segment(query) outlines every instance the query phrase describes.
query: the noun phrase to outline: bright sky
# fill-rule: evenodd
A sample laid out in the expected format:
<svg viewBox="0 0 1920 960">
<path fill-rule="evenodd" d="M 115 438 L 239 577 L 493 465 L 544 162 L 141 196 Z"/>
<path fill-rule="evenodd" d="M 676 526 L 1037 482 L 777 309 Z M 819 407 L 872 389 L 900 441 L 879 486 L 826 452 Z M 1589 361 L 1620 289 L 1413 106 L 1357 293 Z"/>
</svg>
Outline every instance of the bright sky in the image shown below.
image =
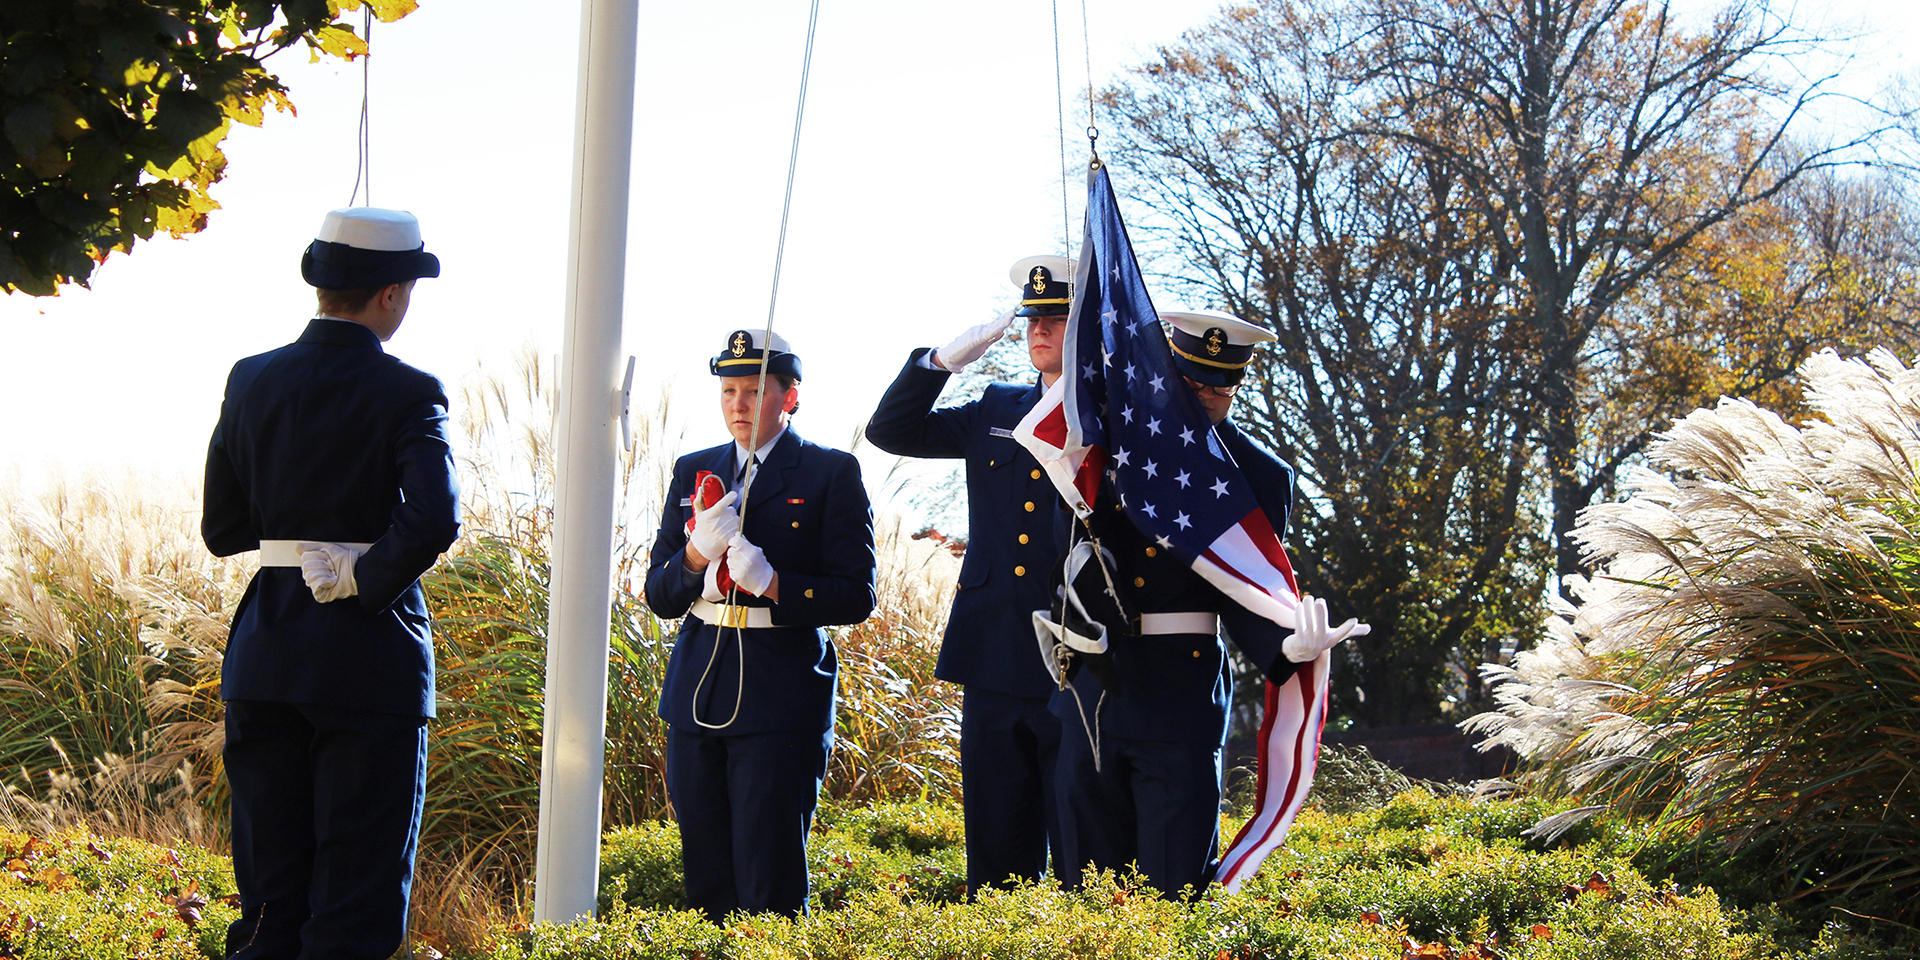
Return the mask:
<svg viewBox="0 0 1920 960">
<path fill-rule="evenodd" d="M 912 346 L 936 345 L 1009 306 L 1008 265 L 1029 253 L 1064 252 L 1051 4 L 1040 0 L 973 0 L 962 5 L 823 0 L 802 152 L 775 329 L 792 341 L 807 370 L 798 429 L 814 440 L 845 447 Z M 196 477 L 231 362 L 292 340 L 314 308 L 297 262 L 327 208 L 346 205 L 352 186 L 361 85 L 360 65 L 311 64 L 295 49 L 269 62 L 289 86 L 300 115 L 270 115 L 263 129 L 239 127 L 227 142 L 230 167 L 207 231 L 183 240 L 160 239 L 108 260 L 92 284 L 54 298 L 0 297 L 0 334 L 10 361 L 0 386 L 0 471 L 36 481 L 55 463 L 69 471 L 127 465 L 162 476 Z M 408 321 L 387 349 L 455 385 L 483 360 L 501 371 L 524 344 L 554 356 L 561 334 L 578 38 L 577 4 L 552 3 L 541 18 L 506 0 L 427 0 L 414 15 L 372 31 L 372 201 L 416 212 L 444 273 L 419 285 Z M 625 322 L 626 352 L 639 356 L 636 394 L 677 375 L 689 450 L 724 440 L 705 363 L 727 331 L 764 322 L 808 4 L 799 0 L 740 0 L 725 6 L 643 0 Z M 1083 49 L 1078 2 L 1058 0 L 1068 100 L 1085 86 L 1087 48 L 1097 85 L 1214 13 L 1217 0 L 1089 0 L 1089 43 Z M 1910 14 L 1880 7 L 1861 51 L 1862 73 L 1906 71 Z M 1068 112 L 1068 164 L 1075 193 L 1086 156 L 1082 115 Z M 1827 10 L 1868 12 L 1870 0 L 1845 0 Z M 868 457 L 870 482 L 891 461 Z"/>
</svg>

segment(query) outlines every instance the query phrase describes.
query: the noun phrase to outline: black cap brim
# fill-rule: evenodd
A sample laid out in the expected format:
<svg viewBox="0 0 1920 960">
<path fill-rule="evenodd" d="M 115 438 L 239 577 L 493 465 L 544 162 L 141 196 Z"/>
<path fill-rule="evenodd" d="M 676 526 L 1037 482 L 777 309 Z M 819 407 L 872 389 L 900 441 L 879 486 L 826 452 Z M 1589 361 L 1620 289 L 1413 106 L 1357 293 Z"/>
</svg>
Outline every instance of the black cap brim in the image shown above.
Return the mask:
<svg viewBox="0 0 1920 960">
<path fill-rule="evenodd" d="M 732 377 L 759 376 L 762 364 L 758 356 L 746 356 L 737 358 L 727 354 L 710 358 L 710 373 L 723 378 Z M 775 353 L 767 369 L 768 376 L 786 376 L 797 382 L 802 380 L 800 359 L 793 353 Z"/>
<path fill-rule="evenodd" d="M 1234 386 L 1244 379 L 1245 368 L 1226 369 L 1207 366 L 1187 359 L 1176 353 L 1172 357 L 1175 368 L 1185 377 L 1198 383 L 1218 387 Z"/>
<path fill-rule="evenodd" d="M 1028 306 L 1024 306 L 1015 312 L 1015 316 L 1025 318 L 1066 318 L 1070 311 L 1070 304 L 1047 304 Z"/>
<path fill-rule="evenodd" d="M 436 256 L 421 249 L 406 251 L 367 250 L 315 239 L 302 255 L 301 270 L 303 279 L 312 286 L 324 289 L 357 289 L 376 288 L 417 279 L 439 277 L 440 264 Z"/>
</svg>

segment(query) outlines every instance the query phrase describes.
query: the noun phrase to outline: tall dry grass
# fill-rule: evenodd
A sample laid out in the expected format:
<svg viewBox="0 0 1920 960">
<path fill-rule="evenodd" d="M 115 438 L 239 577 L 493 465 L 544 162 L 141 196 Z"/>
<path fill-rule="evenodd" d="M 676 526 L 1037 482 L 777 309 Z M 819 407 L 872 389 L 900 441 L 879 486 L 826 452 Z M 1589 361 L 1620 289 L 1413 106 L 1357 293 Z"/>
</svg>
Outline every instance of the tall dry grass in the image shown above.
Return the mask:
<svg viewBox="0 0 1920 960">
<path fill-rule="evenodd" d="M 109 834 L 227 850 L 219 672 L 230 615 L 256 567 L 252 555 L 213 559 L 198 538 L 198 483 L 147 483 L 130 476 L 54 482 L 41 492 L 7 490 L 0 511 L 0 704 L 0 825 L 37 832 L 75 824 Z M 462 540 L 422 579 L 434 617 L 439 686 L 438 719 L 430 725 L 428 786 L 413 914 L 416 934 L 445 950 L 479 953 L 491 932 L 526 919 L 537 823 L 553 483 L 553 380 L 536 355 L 526 352 L 506 377 L 480 372 L 463 382 L 455 409 L 465 435 Z M 958 564 L 949 554 L 881 521 L 879 607 L 873 620 L 833 632 L 842 662 L 838 735 L 826 792 L 839 802 L 958 794 L 958 694 L 931 675 Z M 665 728 L 653 710 L 676 625 L 655 619 L 641 597 L 647 556 L 673 461 L 682 445 L 663 394 L 640 419 L 635 447 L 620 459 L 609 679 L 603 821 L 610 827 L 670 816 L 664 776 Z"/>
<path fill-rule="evenodd" d="M 1541 825 L 1548 832 L 1603 809 L 1656 818 L 1695 831 L 1702 861 L 1730 858 L 1773 896 L 1920 921 L 1920 639 L 1920 373 L 1883 351 L 1862 362 L 1824 353 L 1801 370 L 1816 419 L 1796 427 L 1747 402 L 1728 400 L 1680 420 L 1650 451 L 1654 469 L 1633 475 L 1629 500 L 1589 509 L 1576 532 L 1599 572 L 1571 585 L 1579 605 L 1564 607 L 1549 626 L 1549 639 L 1508 667 L 1489 667 L 1501 708 L 1468 723 L 1529 761 L 1534 784 L 1581 798 L 1589 805 Z"/>
<path fill-rule="evenodd" d="M 198 509 L 186 485 L 129 475 L 53 483 L 39 496 L 0 490 L 0 715 L 8 720 L 0 734 L 0 823 L 32 829 L 85 822 L 144 839 L 183 840 L 225 849 L 225 789 L 219 759 L 224 740 L 216 688 L 228 617 L 255 568 L 246 560 L 210 557 L 197 536 Z"/>
</svg>

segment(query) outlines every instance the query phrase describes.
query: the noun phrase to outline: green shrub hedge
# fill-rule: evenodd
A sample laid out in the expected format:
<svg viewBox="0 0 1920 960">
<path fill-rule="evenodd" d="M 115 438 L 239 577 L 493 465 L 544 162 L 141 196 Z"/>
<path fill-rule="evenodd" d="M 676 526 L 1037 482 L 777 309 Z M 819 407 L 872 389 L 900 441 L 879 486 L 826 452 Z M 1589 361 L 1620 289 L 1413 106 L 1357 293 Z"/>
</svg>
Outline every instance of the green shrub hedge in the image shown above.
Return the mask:
<svg viewBox="0 0 1920 960">
<path fill-rule="evenodd" d="M 821 808 L 811 849 L 816 906 L 807 918 L 736 915 L 718 926 L 683 908 L 678 835 L 670 822 L 611 831 L 603 847 L 601 913 L 596 921 L 498 928 L 490 945 L 458 954 L 455 960 L 876 960 L 880 958 L 1050 960 L 1189 958 L 1193 960 L 1415 960 L 1426 957 L 1472 960 L 1883 960 L 1914 955 L 1869 921 L 1843 917 L 1809 930 L 1777 908 L 1740 909 L 1706 887 L 1680 888 L 1635 866 L 1635 856 L 1659 855 L 1664 839 L 1640 826 L 1602 821 L 1585 826 L 1584 840 L 1547 845 L 1523 835 L 1526 827 L 1554 809 L 1535 800 L 1471 803 L 1414 790 L 1376 809 L 1336 815 L 1309 809 L 1262 871 L 1237 894 L 1214 887 L 1192 902 L 1169 902 L 1130 877 L 1096 874 L 1082 891 L 1063 891 L 1047 882 L 964 901 L 964 850 L 959 809 L 925 802 Z M 230 865 L 203 851 L 64 833 L 41 839 L 0 831 L 0 957 L 30 960 L 182 960 L 220 956 L 225 927 L 234 917 Z"/>
<path fill-rule="evenodd" d="M 1377 808 L 1337 815 L 1309 809 L 1260 874 L 1236 895 L 1214 888 L 1192 903 L 1167 902 L 1131 878 L 1100 874 L 1081 892 L 1040 884 L 964 902 L 964 849 L 959 810 L 934 804 L 908 803 L 821 811 L 811 846 L 815 911 L 801 919 L 740 915 L 717 927 L 681 910 L 678 836 L 671 824 L 658 823 L 610 833 L 603 851 L 603 913 L 599 921 L 568 926 L 542 925 L 501 937 L 488 960 L 798 958 L 1192 958 L 1202 960 L 1443 957 L 1477 960 L 1536 958 L 1745 960 L 1784 955 L 1789 927 L 1727 907 L 1711 889 L 1682 890 L 1643 874 L 1633 860 L 1654 838 L 1643 828 L 1596 820 L 1551 845 L 1526 836 L 1526 829 L 1557 809 L 1534 799 L 1479 803 L 1413 789 Z M 1837 936 L 1799 944 L 1802 957 L 1866 956 L 1859 941 Z"/>
<path fill-rule="evenodd" d="M 238 915 L 228 898 L 234 891 L 230 861 L 193 847 L 165 848 L 132 839 L 102 839 L 74 830 L 43 837 L 0 830 L 0 856 L 7 874 L 0 877 L 0 956 L 25 960 L 122 960 L 137 957 L 153 960 L 193 960 L 223 957 L 226 928 Z"/>
<path fill-rule="evenodd" d="M 891 889 L 905 899 L 935 903 L 955 903 L 965 898 L 964 824 L 959 808 L 921 801 L 842 807 L 824 803 L 817 816 L 808 852 L 814 906 L 830 910 L 845 905 L 857 893 Z M 627 907 L 648 910 L 685 909 L 678 830 L 672 823 L 653 822 L 608 832 L 602 847 L 599 905 L 603 914 L 617 901 Z"/>
</svg>

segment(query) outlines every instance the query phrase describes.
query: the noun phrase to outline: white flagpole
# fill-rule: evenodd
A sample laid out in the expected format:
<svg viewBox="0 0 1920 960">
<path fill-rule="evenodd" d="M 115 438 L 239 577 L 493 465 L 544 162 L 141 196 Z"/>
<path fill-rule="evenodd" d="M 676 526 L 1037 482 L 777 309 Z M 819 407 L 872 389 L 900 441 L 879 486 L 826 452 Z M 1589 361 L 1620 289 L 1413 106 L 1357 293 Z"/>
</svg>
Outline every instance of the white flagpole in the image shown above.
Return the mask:
<svg viewBox="0 0 1920 960">
<path fill-rule="evenodd" d="M 612 573 L 612 531 L 616 473 L 619 370 L 638 17 L 636 0 L 582 0 L 569 260 L 570 275 L 561 366 L 546 691 L 534 919 L 566 923 L 593 913 L 597 892 Z"/>
</svg>

